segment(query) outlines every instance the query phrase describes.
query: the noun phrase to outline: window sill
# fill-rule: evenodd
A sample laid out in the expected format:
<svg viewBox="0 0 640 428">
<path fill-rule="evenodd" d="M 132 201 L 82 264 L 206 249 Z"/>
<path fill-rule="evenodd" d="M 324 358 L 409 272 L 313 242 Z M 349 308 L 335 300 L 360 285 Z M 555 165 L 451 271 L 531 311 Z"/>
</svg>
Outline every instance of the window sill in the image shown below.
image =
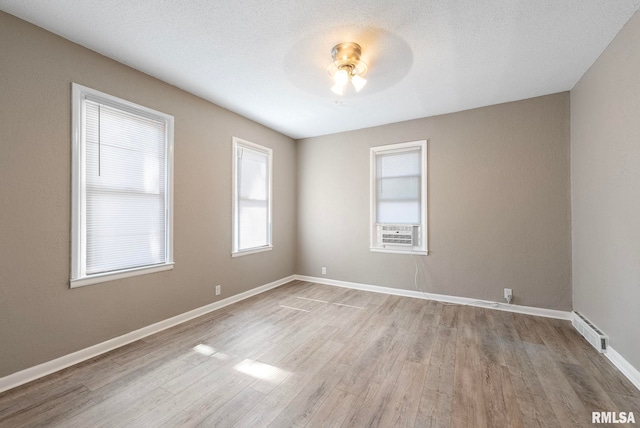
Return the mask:
<svg viewBox="0 0 640 428">
<path fill-rule="evenodd" d="M 428 251 L 424 250 L 406 249 L 396 249 L 376 247 L 371 247 L 369 252 L 390 253 L 400 254 L 417 255 L 428 256 Z"/>
<path fill-rule="evenodd" d="M 268 245 L 268 246 L 250 249 L 232 252 L 232 257 L 238 257 L 253 254 L 267 251 L 271 251 L 273 249 L 273 245 Z"/>
<path fill-rule="evenodd" d="M 172 262 L 163 264 L 130 269 L 92 275 L 81 278 L 70 280 L 70 288 L 76 288 L 114 280 L 136 276 L 149 274 L 173 269 L 175 263 Z"/>
</svg>

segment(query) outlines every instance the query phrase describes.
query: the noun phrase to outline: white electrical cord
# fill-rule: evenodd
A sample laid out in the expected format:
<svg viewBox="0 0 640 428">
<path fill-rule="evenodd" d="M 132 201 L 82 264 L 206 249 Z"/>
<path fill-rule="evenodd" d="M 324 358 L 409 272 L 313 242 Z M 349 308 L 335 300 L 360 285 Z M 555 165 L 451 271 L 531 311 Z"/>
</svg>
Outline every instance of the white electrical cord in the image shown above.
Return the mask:
<svg viewBox="0 0 640 428">
<path fill-rule="evenodd" d="M 422 268 L 422 263 L 420 266 L 416 260 L 416 256 L 413 251 L 413 248 L 411 248 L 410 254 L 414 263 L 415 268 L 414 279 L 414 284 L 416 291 L 420 292 L 424 295 L 425 299 L 438 302 L 446 306 L 455 306 L 453 305 L 462 306 L 489 306 L 493 307 L 506 306 L 511 306 L 510 302 L 511 298 L 506 305 L 504 303 L 487 301 L 478 300 L 466 303 L 456 303 L 444 302 L 430 297 L 429 293 L 419 288 L 418 282 L 419 266 Z M 423 269 L 419 270 L 422 270 L 422 275 L 425 279 L 426 283 L 426 276 Z"/>
</svg>

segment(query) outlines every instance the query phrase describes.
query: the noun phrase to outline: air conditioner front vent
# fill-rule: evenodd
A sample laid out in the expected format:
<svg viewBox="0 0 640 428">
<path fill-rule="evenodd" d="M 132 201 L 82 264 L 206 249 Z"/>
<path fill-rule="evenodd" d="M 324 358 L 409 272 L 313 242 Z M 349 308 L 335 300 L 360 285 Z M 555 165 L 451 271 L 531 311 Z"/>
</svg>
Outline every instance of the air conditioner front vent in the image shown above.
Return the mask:
<svg viewBox="0 0 640 428">
<path fill-rule="evenodd" d="M 572 324 L 577 331 L 593 346 L 600 352 L 606 352 L 608 344 L 608 337 L 585 317 L 581 313 L 574 311 L 572 315 Z"/>
<path fill-rule="evenodd" d="M 416 230 L 417 226 L 409 225 L 390 225 L 378 225 L 379 242 L 383 245 L 391 245 L 414 246 L 416 241 Z"/>
</svg>

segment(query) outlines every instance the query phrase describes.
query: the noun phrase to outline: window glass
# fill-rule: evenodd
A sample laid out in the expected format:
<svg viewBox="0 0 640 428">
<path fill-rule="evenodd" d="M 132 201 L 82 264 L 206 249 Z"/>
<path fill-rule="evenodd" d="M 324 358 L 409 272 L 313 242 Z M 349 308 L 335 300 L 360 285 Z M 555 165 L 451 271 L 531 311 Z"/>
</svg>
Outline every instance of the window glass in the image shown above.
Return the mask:
<svg viewBox="0 0 640 428">
<path fill-rule="evenodd" d="M 268 149 L 239 139 L 234 139 L 234 229 L 234 253 L 271 247 L 271 210 L 270 201 L 271 173 L 270 169 L 272 152 Z"/>
</svg>

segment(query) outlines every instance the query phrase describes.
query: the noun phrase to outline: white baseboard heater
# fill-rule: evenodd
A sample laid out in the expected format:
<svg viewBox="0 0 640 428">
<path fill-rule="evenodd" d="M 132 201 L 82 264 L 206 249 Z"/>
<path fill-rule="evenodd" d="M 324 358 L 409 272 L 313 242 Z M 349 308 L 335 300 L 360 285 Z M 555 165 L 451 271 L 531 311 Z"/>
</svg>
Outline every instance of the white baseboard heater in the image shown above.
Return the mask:
<svg viewBox="0 0 640 428">
<path fill-rule="evenodd" d="M 572 324 L 577 331 L 593 346 L 600 352 L 602 353 L 606 352 L 608 345 L 608 337 L 585 317 L 580 313 L 576 311 L 573 311 L 571 320 Z"/>
</svg>

